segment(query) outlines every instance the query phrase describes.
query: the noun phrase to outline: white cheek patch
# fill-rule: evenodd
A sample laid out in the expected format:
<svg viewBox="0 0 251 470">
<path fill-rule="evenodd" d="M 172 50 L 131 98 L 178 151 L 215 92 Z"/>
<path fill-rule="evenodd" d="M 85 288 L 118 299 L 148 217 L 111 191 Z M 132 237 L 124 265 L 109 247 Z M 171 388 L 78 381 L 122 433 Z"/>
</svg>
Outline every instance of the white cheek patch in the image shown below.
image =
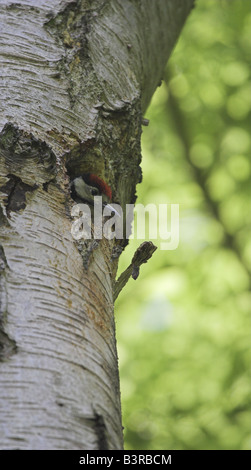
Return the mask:
<svg viewBox="0 0 251 470">
<path fill-rule="evenodd" d="M 78 196 L 84 199 L 87 197 L 91 198 L 90 197 L 90 194 L 87 193 L 85 185 L 81 177 L 77 177 L 74 182 L 75 186 L 75 190 Z"/>
</svg>

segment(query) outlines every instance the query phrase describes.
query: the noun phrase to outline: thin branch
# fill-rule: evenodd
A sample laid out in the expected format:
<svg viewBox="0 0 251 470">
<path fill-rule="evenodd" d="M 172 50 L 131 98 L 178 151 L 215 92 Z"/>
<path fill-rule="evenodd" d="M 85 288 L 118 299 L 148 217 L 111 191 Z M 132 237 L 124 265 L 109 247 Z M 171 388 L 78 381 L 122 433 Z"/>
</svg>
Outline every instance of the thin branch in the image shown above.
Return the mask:
<svg viewBox="0 0 251 470">
<path fill-rule="evenodd" d="M 141 244 L 136 251 L 132 259 L 131 263 L 115 282 L 113 293 L 114 302 L 121 291 L 128 281 L 131 276 L 135 281 L 138 277 L 139 273 L 139 269 L 142 264 L 147 262 L 151 257 L 157 248 L 151 241 L 146 241 Z"/>
</svg>

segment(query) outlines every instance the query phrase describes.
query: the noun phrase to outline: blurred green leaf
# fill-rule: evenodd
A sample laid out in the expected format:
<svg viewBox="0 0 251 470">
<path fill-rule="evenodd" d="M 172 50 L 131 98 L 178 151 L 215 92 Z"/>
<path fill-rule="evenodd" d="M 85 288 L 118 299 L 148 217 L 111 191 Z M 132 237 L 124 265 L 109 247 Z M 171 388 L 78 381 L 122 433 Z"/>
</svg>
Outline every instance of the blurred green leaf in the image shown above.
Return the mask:
<svg viewBox="0 0 251 470">
<path fill-rule="evenodd" d="M 251 241 L 250 236 L 251 209 L 250 204 L 250 85 L 251 13 L 250 2 L 246 0 L 198 0 L 186 24 L 166 71 L 168 82 L 157 89 L 146 115 L 151 124 L 143 130 L 142 154 L 143 182 L 138 188 L 138 202 L 143 204 L 176 203 L 180 205 L 180 243 L 175 251 L 157 251 L 148 263 L 142 266 L 138 281 L 130 280 L 116 302 L 116 312 L 121 383 L 123 423 L 125 430 L 125 448 L 131 449 L 250 449 L 250 292 Z M 140 242 L 132 239 L 121 258 L 120 271 L 126 268 Z"/>
</svg>

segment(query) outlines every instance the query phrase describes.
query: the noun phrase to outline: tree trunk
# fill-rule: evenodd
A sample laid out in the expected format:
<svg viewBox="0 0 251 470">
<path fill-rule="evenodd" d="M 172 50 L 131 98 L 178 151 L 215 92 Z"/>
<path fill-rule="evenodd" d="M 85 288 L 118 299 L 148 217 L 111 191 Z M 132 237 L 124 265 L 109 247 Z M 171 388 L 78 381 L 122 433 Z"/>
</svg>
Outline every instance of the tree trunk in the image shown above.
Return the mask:
<svg viewBox="0 0 251 470">
<path fill-rule="evenodd" d="M 122 449 L 123 443 L 113 301 L 113 289 L 119 255 L 127 240 L 74 240 L 71 233 L 73 201 L 69 192 L 69 180 L 86 172 L 96 173 L 111 186 L 114 200 L 124 208 L 126 203 L 135 203 L 135 186 L 141 180 L 140 163 L 140 138 L 143 113 L 162 77 L 165 64 L 194 0 L 92 0 L 41 0 L 21 1 L 2 0 L 0 8 L 2 42 L 0 54 L 1 71 L 0 160 L 0 444 L 2 449 Z"/>
</svg>

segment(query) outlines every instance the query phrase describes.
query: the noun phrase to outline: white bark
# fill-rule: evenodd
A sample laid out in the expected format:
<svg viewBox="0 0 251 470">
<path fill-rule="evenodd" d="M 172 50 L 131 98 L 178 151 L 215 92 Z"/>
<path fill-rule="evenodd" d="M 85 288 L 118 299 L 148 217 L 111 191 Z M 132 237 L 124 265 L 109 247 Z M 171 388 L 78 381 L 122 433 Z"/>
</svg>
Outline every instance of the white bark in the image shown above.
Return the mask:
<svg viewBox="0 0 251 470">
<path fill-rule="evenodd" d="M 68 449 L 97 448 L 101 441 L 106 445 L 105 428 L 109 428 L 109 448 L 121 448 L 121 430 L 119 420 L 114 422 L 107 409 L 120 416 L 120 408 L 118 380 L 110 368 L 117 363 L 114 335 L 113 305 L 109 265 L 109 253 L 100 246 L 94 250 L 92 263 L 87 273 L 83 266 L 83 261 L 72 238 L 70 220 L 66 218 L 65 199 L 61 189 L 49 184 L 47 193 L 43 188 L 44 168 L 30 160 L 19 173 L 30 184 L 35 170 L 38 188 L 32 193 L 25 193 L 29 201 L 23 213 L 11 212 L 11 216 L 1 228 L 1 241 L 5 256 L 1 294 L 1 307 L 5 337 L 2 342 L 5 349 L 0 367 L 1 448 Z M 5 161 L 0 161 L 5 173 L 9 173 Z M 107 424 L 102 428 L 99 423 L 103 415 Z"/>
<path fill-rule="evenodd" d="M 1 72 L 0 157 L 0 429 L 0 445 L 2 449 L 121 449 L 123 445 L 112 291 L 116 271 L 118 246 L 109 241 L 76 243 L 71 236 L 71 202 L 68 189 L 69 178 L 88 170 L 100 175 L 112 186 L 115 197 L 122 205 L 135 200 L 135 185 L 140 179 L 140 137 L 142 113 L 159 81 L 166 61 L 192 4 L 192 0 L 144 0 L 137 2 L 126 0 L 91 1 L 41 0 L 23 0 L 16 4 L 10 0 L 2 0 L 0 7 L 0 29 L 3 40 L 0 53 Z"/>
</svg>

